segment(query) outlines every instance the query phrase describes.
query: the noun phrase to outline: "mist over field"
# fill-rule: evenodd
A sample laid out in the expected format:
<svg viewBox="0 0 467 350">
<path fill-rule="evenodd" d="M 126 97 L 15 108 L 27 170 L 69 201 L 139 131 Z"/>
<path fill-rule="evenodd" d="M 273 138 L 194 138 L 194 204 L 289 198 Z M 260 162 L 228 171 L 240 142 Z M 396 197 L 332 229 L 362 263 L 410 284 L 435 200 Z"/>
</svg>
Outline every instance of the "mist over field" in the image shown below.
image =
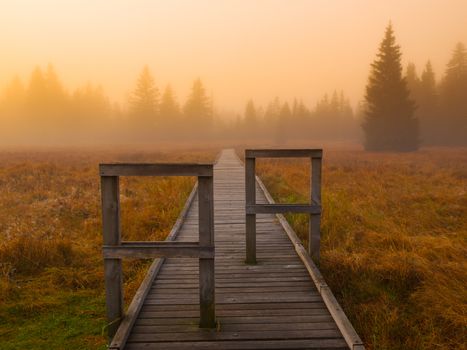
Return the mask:
<svg viewBox="0 0 467 350">
<path fill-rule="evenodd" d="M 107 349 L 106 331 L 114 324 L 106 319 L 99 163 L 214 163 L 223 149 L 232 148 L 243 162 L 246 148 L 323 148 L 320 271 L 367 349 L 467 349 L 467 263 L 467 0 L 374 1 L 370 0 L 251 0 L 178 0 L 164 1 L 20 0 L 0 3 L 0 349 Z M 169 235 L 197 180 L 193 177 L 120 177 L 121 239 L 135 241 L 163 241 Z M 310 202 L 310 163 L 302 159 L 257 159 L 256 172 L 277 202 L 289 204 Z M 149 269 L 150 260 L 124 260 L 123 267 L 124 306 L 128 306 Z M 289 213 L 285 216 L 305 248 L 309 239 L 309 215 Z M 299 335 L 317 325 L 302 323 L 302 328 L 281 330 Z M 275 332 L 277 325 L 264 324 L 268 332 Z M 170 335 L 172 325 L 159 324 Z M 221 220 L 229 220 L 230 213 L 223 212 Z M 232 177 L 237 186 L 243 179 Z"/>
<path fill-rule="evenodd" d="M 1 5 L 0 20 L 4 29 L 0 34 L 2 57 L 0 65 L 0 144 L 146 143 L 187 140 L 261 139 L 268 143 L 285 144 L 292 139 L 364 142 L 364 124 L 369 105 L 367 90 L 385 29 L 392 22 L 395 38 L 394 47 L 400 45 L 399 74 L 405 81 L 402 93 L 408 89 L 418 130 L 413 131 L 420 145 L 465 145 L 466 123 L 465 91 L 467 63 L 465 44 L 467 39 L 463 15 L 467 10 L 466 2 L 416 1 L 386 4 L 363 1 L 320 2 L 296 1 L 290 4 L 273 1 L 236 2 L 230 1 L 211 2 L 171 1 L 154 3 L 144 0 L 131 7 L 125 0 L 102 5 L 87 1 L 60 2 L 49 0 L 39 4 L 22 1 Z M 387 103 L 396 104 L 387 97 Z M 404 114 L 399 110 L 390 113 Z"/>
</svg>

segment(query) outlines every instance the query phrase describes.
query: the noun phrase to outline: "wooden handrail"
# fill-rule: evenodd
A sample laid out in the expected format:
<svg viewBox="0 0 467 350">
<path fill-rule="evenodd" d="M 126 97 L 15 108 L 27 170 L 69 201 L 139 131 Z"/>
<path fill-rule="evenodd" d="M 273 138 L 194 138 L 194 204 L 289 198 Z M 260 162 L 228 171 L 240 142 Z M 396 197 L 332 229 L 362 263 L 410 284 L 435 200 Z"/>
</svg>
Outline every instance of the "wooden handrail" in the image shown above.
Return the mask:
<svg viewBox="0 0 467 350">
<path fill-rule="evenodd" d="M 245 174 L 246 216 L 246 263 L 251 264 L 256 264 L 256 214 L 274 214 L 291 212 L 296 213 L 305 213 L 309 214 L 309 239 L 308 252 L 318 263 L 320 256 L 320 232 L 321 210 L 321 173 L 322 149 L 247 149 L 245 152 Z M 310 193 L 311 193 L 310 204 L 256 204 L 256 177 L 255 173 L 256 163 L 256 158 L 309 158 L 311 163 Z"/>
<path fill-rule="evenodd" d="M 125 164 L 100 164 L 103 230 L 103 248 L 108 328 L 108 337 L 111 341 L 116 332 L 123 317 L 122 258 L 190 257 L 199 257 L 200 305 L 200 327 L 207 328 L 215 328 L 216 324 L 215 317 L 214 234 L 213 187 L 213 164 Z M 199 242 L 121 242 L 120 217 L 119 176 L 198 176 L 199 226 Z"/>
</svg>

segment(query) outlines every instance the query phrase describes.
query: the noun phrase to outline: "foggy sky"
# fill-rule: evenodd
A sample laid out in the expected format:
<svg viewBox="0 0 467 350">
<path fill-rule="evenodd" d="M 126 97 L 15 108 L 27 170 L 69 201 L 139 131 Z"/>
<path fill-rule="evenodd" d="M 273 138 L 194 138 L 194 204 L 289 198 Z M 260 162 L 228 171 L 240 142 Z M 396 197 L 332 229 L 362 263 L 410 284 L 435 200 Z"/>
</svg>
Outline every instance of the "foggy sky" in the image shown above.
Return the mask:
<svg viewBox="0 0 467 350">
<path fill-rule="evenodd" d="M 251 98 L 263 105 L 277 95 L 285 99 L 301 98 L 311 107 L 323 93 L 342 89 L 354 104 L 362 98 L 369 71 L 369 64 L 373 60 L 387 24 L 392 21 L 398 42 L 402 47 L 404 65 L 409 61 L 414 62 L 420 73 L 427 59 L 431 60 L 438 78 L 443 72 L 456 42 L 461 41 L 467 44 L 467 0 L 401 0 L 393 1 L 357 0 L 308 0 L 260 1 L 234 0 L 150 1 L 136 0 L 130 1 L 60 0 L 23 1 L 18 0 L 0 2 L 0 88 L 4 87 L 17 72 L 25 81 L 36 64 L 44 66 L 52 62 L 66 86 L 73 89 L 88 82 L 101 83 L 110 98 L 125 105 L 129 93 L 144 64 L 149 65 L 159 87 L 170 83 L 177 93 L 179 100 L 184 101 L 193 80 L 200 77 L 214 98 L 216 107 L 221 110 L 242 111 L 246 100 Z"/>
</svg>

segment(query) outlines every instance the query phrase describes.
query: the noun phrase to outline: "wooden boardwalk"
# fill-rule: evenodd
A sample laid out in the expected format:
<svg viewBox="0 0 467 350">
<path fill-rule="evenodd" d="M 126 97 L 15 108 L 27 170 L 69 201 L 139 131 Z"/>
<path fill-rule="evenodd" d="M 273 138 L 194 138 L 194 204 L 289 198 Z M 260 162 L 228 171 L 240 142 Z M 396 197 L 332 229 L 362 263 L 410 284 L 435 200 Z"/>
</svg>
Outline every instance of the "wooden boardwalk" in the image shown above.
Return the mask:
<svg viewBox="0 0 467 350">
<path fill-rule="evenodd" d="M 349 342 L 344 339 L 339 320 L 331 314 L 309 273 L 310 269 L 305 267 L 284 227 L 274 214 L 257 215 L 257 265 L 245 265 L 245 171 L 242 163 L 232 150 L 224 150 L 214 168 L 215 270 L 217 330 L 199 329 L 199 305 L 198 258 L 166 258 L 151 285 L 130 332 L 124 348 L 129 350 L 146 349 L 349 349 Z M 176 241 L 198 241 L 198 201 L 194 199 L 180 228 Z M 257 203 L 267 203 L 267 199 L 262 189 L 257 185 L 256 192 Z M 354 349 L 364 349 L 361 345 L 355 343 Z"/>
</svg>

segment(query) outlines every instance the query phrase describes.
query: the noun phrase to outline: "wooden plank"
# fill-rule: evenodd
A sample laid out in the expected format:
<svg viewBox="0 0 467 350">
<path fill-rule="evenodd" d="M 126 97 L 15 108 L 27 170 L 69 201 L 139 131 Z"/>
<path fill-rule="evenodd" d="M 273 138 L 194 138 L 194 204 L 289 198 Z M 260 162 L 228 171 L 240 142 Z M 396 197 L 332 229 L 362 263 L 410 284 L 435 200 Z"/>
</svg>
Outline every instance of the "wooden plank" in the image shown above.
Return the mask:
<svg viewBox="0 0 467 350">
<path fill-rule="evenodd" d="M 245 228 L 246 236 L 245 240 L 246 248 L 246 260 L 245 260 L 247 264 L 256 264 L 256 216 L 254 212 L 252 213 L 247 213 L 245 219 Z M 255 158 L 246 158 L 245 169 L 245 203 L 247 206 L 256 205 L 256 195 L 255 172 Z"/>
<path fill-rule="evenodd" d="M 301 157 L 308 158 L 322 158 L 322 149 L 246 149 L 245 152 L 245 160 L 249 158 L 303 158 Z"/>
<path fill-rule="evenodd" d="M 214 254 L 215 254 L 213 246 L 201 246 L 196 242 L 148 242 L 144 244 L 138 243 L 132 243 L 127 242 L 125 245 L 117 246 L 113 246 L 103 245 L 103 252 L 104 258 L 139 258 L 141 259 L 167 257 L 190 257 L 213 258 Z"/>
<path fill-rule="evenodd" d="M 215 261 L 213 256 L 209 257 L 199 257 L 199 293 L 200 315 L 200 328 L 216 328 L 215 293 Z M 199 177 L 199 191 L 198 195 L 199 211 L 199 245 L 206 248 L 214 247 L 214 208 L 213 181 L 213 177 Z"/>
<path fill-rule="evenodd" d="M 250 303 L 222 304 L 218 304 L 218 309 L 227 310 L 253 310 L 286 309 L 290 310 L 295 309 L 305 310 L 306 309 L 325 308 L 325 304 L 321 301 L 317 301 L 315 302 L 284 302 L 280 303 L 276 302 L 266 303 Z M 195 311 L 199 308 L 195 305 L 145 305 L 145 310 L 150 311 L 167 311 L 171 310 L 176 311 Z"/>
<path fill-rule="evenodd" d="M 217 309 L 217 314 L 219 318 L 231 316 L 299 316 L 322 315 L 328 314 L 325 306 L 323 303 L 322 308 L 304 309 L 244 309 L 238 310 L 230 309 L 226 310 L 222 309 Z M 196 317 L 198 314 L 198 310 L 162 311 L 154 311 L 146 310 L 141 313 L 141 318 L 157 318 L 180 317 Z"/>
<path fill-rule="evenodd" d="M 313 259 L 319 263 L 320 257 L 320 233 L 321 217 L 321 213 L 310 213 L 309 232 L 309 244 L 308 251 L 310 255 Z M 311 162 L 312 166 L 311 171 L 311 203 L 317 207 L 321 208 L 321 171 L 322 173 L 321 164 L 321 158 L 312 158 Z"/>
<path fill-rule="evenodd" d="M 121 259 L 115 258 L 104 258 L 104 271 L 106 298 L 107 320 L 107 330 L 110 341 L 115 334 L 121 321 L 123 314 L 123 299 L 122 276 L 122 270 Z M 119 181 L 119 178 L 114 176 L 102 176 L 101 181 L 102 217 L 103 229 L 103 243 L 109 246 L 115 246 L 119 245 L 121 240 L 120 223 Z"/>
<path fill-rule="evenodd" d="M 261 324 L 221 324 L 219 330 L 222 331 L 232 332 L 247 331 L 279 331 L 296 330 L 294 331 L 303 330 L 336 330 L 338 326 L 333 322 L 322 322 L 318 323 L 313 323 L 277 324 L 271 323 Z M 139 325 L 134 327 L 134 333 L 175 333 L 198 332 L 199 330 L 198 325 Z"/>
<path fill-rule="evenodd" d="M 333 318 L 329 315 L 318 315 L 296 316 L 281 316 L 280 318 L 273 316 L 233 316 L 227 317 L 225 316 L 220 319 L 221 325 L 230 324 L 288 324 L 332 322 Z M 165 324 L 170 325 L 178 324 L 183 325 L 198 325 L 199 318 L 195 317 L 190 318 L 139 318 L 136 323 L 138 325 L 161 325 Z"/>
<path fill-rule="evenodd" d="M 256 293 L 249 295 L 232 297 L 230 296 L 218 295 L 218 304 L 225 303 L 235 304 L 238 303 L 256 303 L 287 302 L 313 302 L 322 300 L 321 296 L 305 295 L 289 295 L 285 293 L 279 293 L 271 295 L 259 295 Z M 170 305 L 188 305 L 199 304 L 198 298 L 194 296 L 183 298 L 173 298 L 169 299 L 153 298 L 149 296 L 146 300 L 146 304 L 151 305 L 159 305 L 163 304 Z"/>
<path fill-rule="evenodd" d="M 265 214 L 288 213 L 300 213 L 321 214 L 321 208 L 319 205 L 299 204 L 257 204 L 253 205 L 246 205 L 246 214 Z"/>
<path fill-rule="evenodd" d="M 152 349 L 179 350 L 197 350 L 201 349 L 206 350 L 217 350 L 221 349 L 226 350 L 256 350 L 267 349 L 271 350 L 276 349 L 322 349 L 320 350 L 330 349 L 337 350 L 348 349 L 343 339 L 295 339 L 291 340 L 259 340 L 243 341 L 233 340 L 226 342 L 215 341 L 195 342 L 162 342 L 150 344 L 146 343 L 131 343 L 128 347 L 129 350 L 154 350 Z"/>
<path fill-rule="evenodd" d="M 108 164 L 99 164 L 99 171 L 101 176 L 213 176 L 213 164 L 175 164 L 173 163 L 169 164 L 161 163 L 157 164 L 151 163 L 108 163 Z"/>
<path fill-rule="evenodd" d="M 192 333 L 133 333 L 130 335 L 129 342 L 153 342 L 176 341 L 182 341 L 225 340 L 254 340 L 279 339 L 283 340 L 288 339 L 307 339 L 312 338 L 316 339 L 325 338 L 339 338 L 341 334 L 337 331 L 332 329 L 326 329 L 324 330 L 309 330 L 287 331 L 254 331 L 232 332 L 223 331 L 219 332 L 212 331 L 208 331 Z"/>
<path fill-rule="evenodd" d="M 283 281 L 268 281 L 264 282 L 249 281 L 248 286 L 252 288 L 265 288 L 281 286 L 288 286 L 292 289 L 296 287 L 305 286 L 309 286 L 309 278 L 308 280 L 296 281 L 289 281 L 291 280 Z M 173 282 L 165 280 L 165 283 L 157 283 L 157 288 L 160 289 L 181 288 L 179 289 L 190 288 L 198 288 L 199 286 L 198 282 L 195 283 L 191 282 Z M 228 282 L 220 283 L 216 282 L 216 287 L 223 288 L 243 288 L 246 284 L 242 281 L 238 282 Z"/>
<path fill-rule="evenodd" d="M 305 269 L 304 271 L 292 272 L 294 271 L 269 272 L 265 271 L 263 274 L 261 271 L 252 272 L 248 273 L 242 272 L 237 273 L 231 272 L 222 273 L 218 271 L 216 274 L 216 278 L 221 279 L 235 280 L 247 277 L 248 278 L 259 278 L 264 277 L 269 278 L 296 277 L 302 277 L 309 278 L 309 277 Z M 189 273 L 161 273 L 158 278 L 161 280 L 180 280 L 185 281 L 186 279 L 193 278 L 193 273 L 187 272 Z"/>
</svg>

